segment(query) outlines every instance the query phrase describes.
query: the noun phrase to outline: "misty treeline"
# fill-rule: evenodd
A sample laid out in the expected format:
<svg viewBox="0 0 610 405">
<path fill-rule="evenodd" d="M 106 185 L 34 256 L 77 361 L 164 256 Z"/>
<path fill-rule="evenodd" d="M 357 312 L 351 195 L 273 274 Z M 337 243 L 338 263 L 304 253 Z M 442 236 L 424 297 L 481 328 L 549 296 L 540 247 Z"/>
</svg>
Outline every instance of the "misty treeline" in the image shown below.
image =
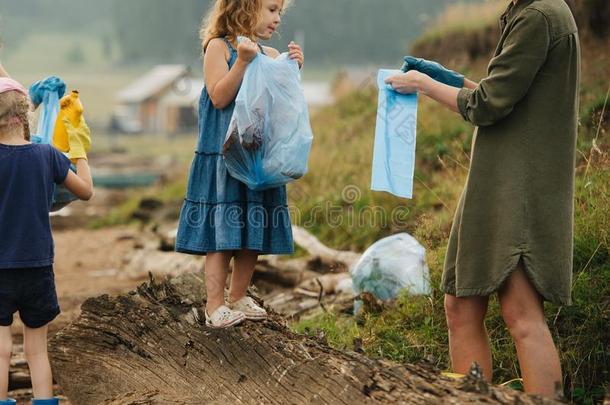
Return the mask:
<svg viewBox="0 0 610 405">
<path fill-rule="evenodd" d="M 127 63 L 149 62 L 193 62 L 198 59 L 201 51 L 199 32 L 202 18 L 209 9 L 213 0 L 24 0 L 0 0 L 0 27 L 3 43 L 16 47 L 27 35 L 54 32 L 91 36 L 107 42 L 111 40 L 119 47 L 121 61 Z M 446 5 L 458 2 L 453 0 L 292 0 L 291 6 L 286 10 L 279 34 L 270 45 L 283 49 L 290 40 L 303 41 L 309 63 L 326 65 L 392 62 L 399 63 L 402 55 L 407 51 L 409 43 L 419 36 L 425 28 Z M 484 0 L 463 0 L 460 2 L 475 2 Z"/>
</svg>

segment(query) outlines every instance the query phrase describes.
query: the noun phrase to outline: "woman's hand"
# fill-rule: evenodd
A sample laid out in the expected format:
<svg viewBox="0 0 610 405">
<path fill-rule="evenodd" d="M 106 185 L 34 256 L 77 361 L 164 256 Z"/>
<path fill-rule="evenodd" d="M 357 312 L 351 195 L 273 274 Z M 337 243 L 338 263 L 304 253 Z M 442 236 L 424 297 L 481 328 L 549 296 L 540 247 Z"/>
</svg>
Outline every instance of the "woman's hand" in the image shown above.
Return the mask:
<svg viewBox="0 0 610 405">
<path fill-rule="evenodd" d="M 238 59 L 244 62 L 244 63 L 249 64 L 257 56 L 259 49 L 258 45 L 254 42 L 247 38 L 242 39 L 237 46 Z"/>
<path fill-rule="evenodd" d="M 293 60 L 297 60 L 298 64 L 299 64 L 299 68 L 302 68 L 304 64 L 304 55 L 302 50 L 300 46 L 293 41 L 288 45 L 289 51 L 289 58 Z"/>
<path fill-rule="evenodd" d="M 457 100 L 460 89 L 437 81 L 425 74 L 417 71 L 410 71 L 406 73 L 403 73 L 388 77 L 385 81 L 394 90 L 399 93 L 404 94 L 421 93 L 437 101 L 446 106 L 455 112 L 459 112 Z"/>
<path fill-rule="evenodd" d="M 410 72 L 395 75 L 388 77 L 385 81 L 385 83 L 391 86 L 393 90 L 399 93 L 404 94 L 409 94 L 416 93 L 422 91 L 426 80 L 432 80 L 426 75 L 420 72 L 416 71 L 408 71 Z"/>
</svg>

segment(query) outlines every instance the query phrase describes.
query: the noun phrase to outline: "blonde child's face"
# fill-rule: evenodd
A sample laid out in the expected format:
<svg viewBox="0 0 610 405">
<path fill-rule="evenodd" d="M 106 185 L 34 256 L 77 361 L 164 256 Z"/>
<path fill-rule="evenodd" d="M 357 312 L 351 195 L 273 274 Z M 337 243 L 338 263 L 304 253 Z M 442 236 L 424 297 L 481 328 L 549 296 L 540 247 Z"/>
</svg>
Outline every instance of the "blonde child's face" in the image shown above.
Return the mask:
<svg viewBox="0 0 610 405">
<path fill-rule="evenodd" d="M 262 3 L 261 20 L 256 30 L 257 35 L 260 39 L 267 40 L 271 38 L 277 29 L 281 22 L 281 16 L 283 8 L 284 0 L 263 0 Z"/>
</svg>

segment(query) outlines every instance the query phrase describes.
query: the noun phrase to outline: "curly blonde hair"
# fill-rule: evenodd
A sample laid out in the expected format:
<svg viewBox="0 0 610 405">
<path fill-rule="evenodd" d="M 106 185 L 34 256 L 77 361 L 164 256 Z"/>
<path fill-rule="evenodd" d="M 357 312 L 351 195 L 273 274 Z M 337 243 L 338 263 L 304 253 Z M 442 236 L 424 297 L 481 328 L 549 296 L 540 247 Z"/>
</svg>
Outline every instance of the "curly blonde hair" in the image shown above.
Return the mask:
<svg viewBox="0 0 610 405">
<path fill-rule="evenodd" d="M 263 0 L 216 0 L 214 5 L 209 12 L 204 18 L 200 32 L 203 50 L 205 52 L 209 43 L 212 39 L 226 37 L 231 43 L 236 44 L 238 36 L 244 36 L 253 39 L 256 37 L 256 29 L 260 21 L 262 8 L 263 4 Z M 283 0 L 283 7 L 286 8 L 290 0 Z"/>
<path fill-rule="evenodd" d="M 24 138 L 29 141 L 30 139 L 30 126 L 29 122 L 30 118 L 30 110 L 31 106 L 28 97 L 17 91 L 10 91 L 0 94 L 0 132 L 6 131 L 17 125 L 23 125 Z"/>
</svg>

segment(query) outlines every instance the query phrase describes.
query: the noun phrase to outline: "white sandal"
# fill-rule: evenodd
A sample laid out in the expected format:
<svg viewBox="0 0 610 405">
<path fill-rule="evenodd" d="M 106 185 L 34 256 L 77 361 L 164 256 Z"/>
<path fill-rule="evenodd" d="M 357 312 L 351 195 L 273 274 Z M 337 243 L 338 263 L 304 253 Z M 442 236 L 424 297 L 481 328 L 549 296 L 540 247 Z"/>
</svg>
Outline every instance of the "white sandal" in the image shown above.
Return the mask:
<svg viewBox="0 0 610 405">
<path fill-rule="evenodd" d="M 206 321 L 206 326 L 216 329 L 222 329 L 231 327 L 239 324 L 243 322 L 246 318 L 245 314 L 239 311 L 235 311 L 223 305 L 218 308 L 210 317 L 206 309 L 205 313 Z"/>
<path fill-rule="evenodd" d="M 233 310 L 238 311 L 243 313 L 248 320 L 263 320 L 267 319 L 268 315 L 266 310 L 257 304 L 251 297 L 246 296 L 228 306 Z"/>
</svg>

